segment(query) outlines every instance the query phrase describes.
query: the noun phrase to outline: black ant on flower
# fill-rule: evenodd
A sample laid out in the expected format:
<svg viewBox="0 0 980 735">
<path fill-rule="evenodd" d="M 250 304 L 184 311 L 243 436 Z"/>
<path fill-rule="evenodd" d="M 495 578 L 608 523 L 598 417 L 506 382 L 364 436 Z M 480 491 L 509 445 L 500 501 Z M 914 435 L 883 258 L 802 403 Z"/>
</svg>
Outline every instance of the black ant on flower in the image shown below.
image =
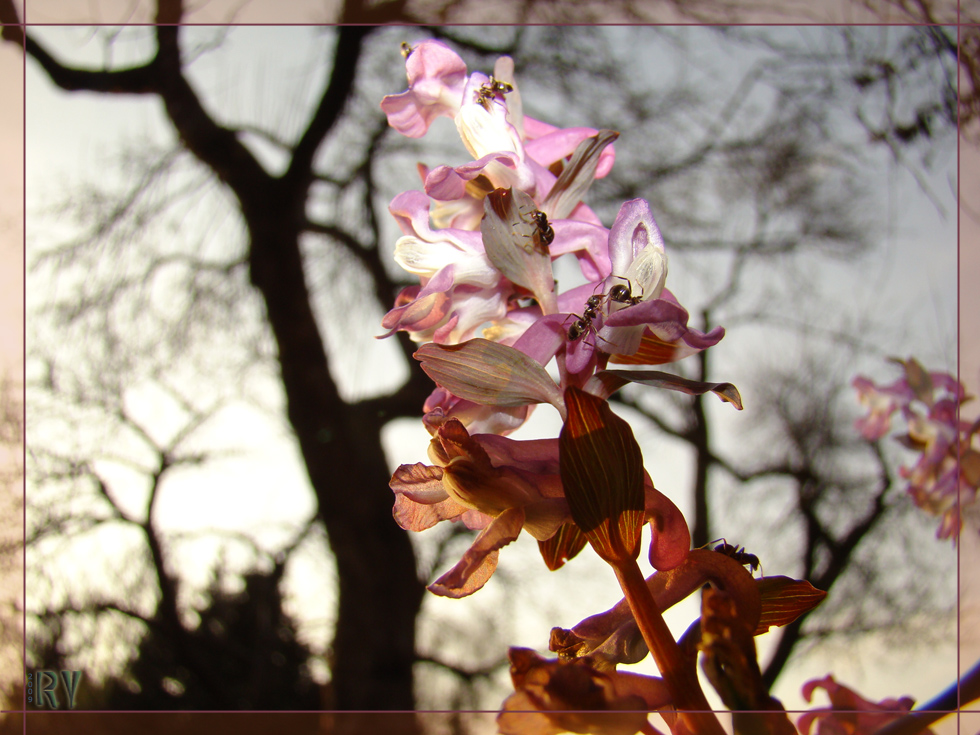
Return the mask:
<svg viewBox="0 0 980 735">
<path fill-rule="evenodd" d="M 621 279 L 626 280 L 626 284 L 618 284 L 612 287 L 607 295 L 609 300 L 632 306 L 639 304 L 643 298 L 641 286 L 641 293 L 638 297 L 633 295 L 630 281 L 620 276 L 613 276 Z"/>
<path fill-rule="evenodd" d="M 585 308 L 580 318 L 573 322 L 568 331 L 568 341 L 575 341 L 588 331 L 596 331 L 592 321 L 600 314 L 599 309 L 603 301 L 607 298 L 607 294 L 594 294 L 587 299 Z"/>
<path fill-rule="evenodd" d="M 527 253 L 532 254 L 535 252 L 542 254 L 548 254 L 548 248 L 555 239 L 555 233 L 545 213 L 539 210 L 533 210 L 530 215 L 535 229 L 530 235 L 522 235 L 531 241 L 520 245 Z"/>
<path fill-rule="evenodd" d="M 495 79 L 492 75 L 487 81 L 478 88 L 475 92 L 475 101 L 489 111 L 491 101 L 499 96 L 504 95 L 513 91 L 513 85 L 507 82 Z"/>
<path fill-rule="evenodd" d="M 555 239 L 555 233 L 553 227 L 551 226 L 545 213 L 539 210 L 535 210 L 532 215 L 537 229 L 535 235 L 547 248 Z"/>
<path fill-rule="evenodd" d="M 642 301 L 643 296 L 633 296 L 629 280 L 619 276 L 612 276 L 628 281 L 624 284 L 618 284 L 614 286 L 606 294 L 594 294 L 587 299 L 585 308 L 580 318 L 575 321 L 568 330 L 568 341 L 574 341 L 590 330 L 595 331 L 592 321 L 599 315 L 600 305 L 606 300 L 630 306 L 634 306 Z"/>
<path fill-rule="evenodd" d="M 761 562 L 757 556 L 746 551 L 745 547 L 730 544 L 724 539 L 720 539 L 721 543 L 717 544 L 712 550 L 722 554 L 749 568 L 752 573 L 756 572 L 761 566 Z"/>
</svg>

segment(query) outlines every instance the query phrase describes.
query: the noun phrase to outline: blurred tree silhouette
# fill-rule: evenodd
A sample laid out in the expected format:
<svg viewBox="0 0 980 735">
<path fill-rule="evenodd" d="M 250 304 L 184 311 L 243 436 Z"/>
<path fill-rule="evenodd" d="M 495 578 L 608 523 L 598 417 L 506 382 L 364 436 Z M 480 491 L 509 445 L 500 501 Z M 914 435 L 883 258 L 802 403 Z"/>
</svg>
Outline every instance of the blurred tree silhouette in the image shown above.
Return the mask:
<svg viewBox="0 0 980 735">
<path fill-rule="evenodd" d="M 208 587 L 209 605 L 199 612 L 200 624 L 187 637 L 188 646 L 176 650 L 172 647 L 173 636 L 165 632 L 158 634 L 155 626 L 150 626 L 150 632 L 140 643 L 136 657 L 122 676 L 136 685 L 133 689 L 118 687 L 106 703 L 112 709 L 268 710 L 272 709 L 315 710 L 322 706 L 320 691 L 307 669 L 312 652 L 296 639 L 296 629 L 289 615 L 283 611 L 279 585 L 284 567 L 281 563 L 268 573 L 254 572 L 244 575 L 244 590 L 233 593 L 224 588 L 219 574 Z"/>
</svg>

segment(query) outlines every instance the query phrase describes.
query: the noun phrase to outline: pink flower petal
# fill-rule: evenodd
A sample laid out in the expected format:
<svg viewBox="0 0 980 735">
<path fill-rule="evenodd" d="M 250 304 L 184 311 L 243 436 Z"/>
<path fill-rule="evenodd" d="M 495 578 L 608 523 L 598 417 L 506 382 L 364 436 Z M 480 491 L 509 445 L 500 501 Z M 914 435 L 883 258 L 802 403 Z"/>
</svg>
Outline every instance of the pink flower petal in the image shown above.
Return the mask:
<svg viewBox="0 0 980 735">
<path fill-rule="evenodd" d="M 516 540 L 522 528 L 525 516 L 523 508 L 510 508 L 500 514 L 483 530 L 457 564 L 448 572 L 427 588 L 437 595 L 453 598 L 460 598 L 472 594 L 483 587 L 495 569 L 500 548 Z"/>
</svg>

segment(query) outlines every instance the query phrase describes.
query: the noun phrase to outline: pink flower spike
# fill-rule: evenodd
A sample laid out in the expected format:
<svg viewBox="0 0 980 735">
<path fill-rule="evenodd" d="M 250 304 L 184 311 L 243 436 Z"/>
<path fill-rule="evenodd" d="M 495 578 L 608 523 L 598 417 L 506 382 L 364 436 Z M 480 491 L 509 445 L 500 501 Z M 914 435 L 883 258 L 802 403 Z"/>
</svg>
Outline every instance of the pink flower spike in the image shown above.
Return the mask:
<svg viewBox="0 0 980 735">
<path fill-rule="evenodd" d="M 425 135 L 433 120 L 440 116 L 454 117 L 459 110 L 466 81 L 466 66 L 462 59 L 443 42 L 427 39 L 414 47 L 406 62 L 409 89 L 403 93 L 384 97 L 381 104 L 391 126 L 408 137 L 417 138 Z"/>
</svg>

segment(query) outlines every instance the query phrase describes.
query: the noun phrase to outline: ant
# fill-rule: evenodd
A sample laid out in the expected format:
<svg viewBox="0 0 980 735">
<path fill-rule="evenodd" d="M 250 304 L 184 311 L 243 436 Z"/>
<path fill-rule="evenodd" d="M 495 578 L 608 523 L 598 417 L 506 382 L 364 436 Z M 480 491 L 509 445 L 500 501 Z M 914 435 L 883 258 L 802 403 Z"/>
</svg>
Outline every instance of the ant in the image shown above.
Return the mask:
<svg viewBox="0 0 980 735">
<path fill-rule="evenodd" d="M 573 322 L 568 331 L 568 340 L 573 342 L 581 337 L 586 332 L 590 330 L 595 330 L 591 317 L 583 314 L 583 317 Z"/>
<path fill-rule="evenodd" d="M 513 91 L 513 85 L 507 82 L 496 79 L 491 75 L 486 82 L 477 89 L 475 93 L 475 101 L 489 111 L 490 109 L 490 101 L 498 97 L 498 95 L 504 95 Z"/>
<path fill-rule="evenodd" d="M 532 218 L 536 226 L 536 230 L 532 238 L 541 249 L 547 249 L 555 239 L 555 233 L 553 228 L 549 222 L 546 214 L 539 210 L 535 210 L 532 214 Z"/>
<path fill-rule="evenodd" d="M 592 327 L 592 320 L 596 318 L 599 312 L 599 308 L 605 299 L 632 306 L 641 302 L 642 296 L 633 296 L 631 290 L 628 279 L 618 276 L 614 278 L 622 278 L 627 281 L 627 285 L 619 284 L 614 286 L 605 294 L 593 294 L 587 301 L 581 318 L 574 322 L 568 332 L 568 339 L 573 342 Z"/>
<path fill-rule="evenodd" d="M 571 326 L 568 331 L 568 337 L 569 341 L 575 341 L 590 329 L 595 332 L 595 328 L 592 323 L 599 313 L 599 309 L 604 299 L 608 296 L 605 294 L 594 294 L 587 299 L 585 308 L 580 319 L 577 319 Z"/>
<path fill-rule="evenodd" d="M 722 543 L 715 546 L 713 550 L 726 556 L 733 559 L 744 566 L 748 566 L 751 572 L 755 572 L 760 568 L 761 564 L 759 559 L 756 555 L 748 553 L 744 547 L 729 544 L 725 539 L 721 539 Z"/>
<path fill-rule="evenodd" d="M 539 210 L 533 210 L 531 216 L 535 229 L 533 233 L 529 235 L 522 235 L 526 238 L 529 238 L 531 242 L 520 245 L 527 253 L 532 254 L 535 252 L 542 254 L 548 254 L 548 248 L 555 238 L 555 233 L 553 227 L 551 226 L 545 213 Z M 524 219 L 522 213 L 521 218 Z"/>
<path fill-rule="evenodd" d="M 625 284 L 618 284 L 612 287 L 607 295 L 610 300 L 619 303 L 626 304 L 630 306 L 634 306 L 642 301 L 642 287 L 640 296 L 635 296 L 632 294 L 631 287 L 629 280 L 619 276 L 613 276 L 617 278 L 622 278 L 628 282 Z"/>
</svg>

